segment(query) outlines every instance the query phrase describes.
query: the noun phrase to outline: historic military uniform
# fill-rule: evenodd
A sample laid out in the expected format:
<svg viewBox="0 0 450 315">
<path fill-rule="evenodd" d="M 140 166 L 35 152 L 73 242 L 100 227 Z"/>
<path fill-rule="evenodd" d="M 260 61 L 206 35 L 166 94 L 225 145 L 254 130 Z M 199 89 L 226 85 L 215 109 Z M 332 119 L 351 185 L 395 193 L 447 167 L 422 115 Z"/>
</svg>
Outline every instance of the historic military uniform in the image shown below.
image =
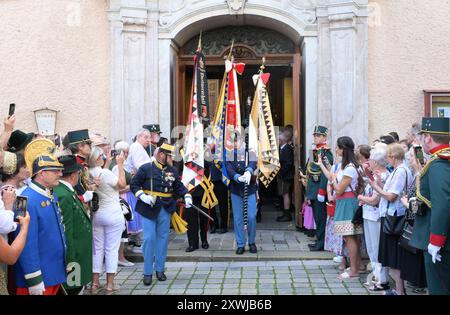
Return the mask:
<svg viewBox="0 0 450 315">
<path fill-rule="evenodd" d="M 425 166 L 422 171 L 417 182 L 417 198 L 422 202 L 416 203 L 411 205 L 414 211 L 418 210 L 416 215 L 413 233 L 411 240 L 411 245 L 424 251 L 425 267 L 429 293 L 433 295 L 450 295 L 450 241 L 447 240 L 450 233 L 450 148 L 449 144 L 444 144 L 430 150 L 431 158 Z M 423 118 L 421 133 L 427 133 L 437 135 L 450 135 L 450 118 Z M 438 250 L 440 248 L 439 253 L 441 256 L 441 261 L 437 260 L 433 263 L 432 258 L 433 249 Z"/>
<path fill-rule="evenodd" d="M 82 202 L 87 202 L 91 200 L 84 200 L 83 197 L 84 193 L 88 190 L 88 184 L 90 179 L 87 162 L 87 158 L 80 155 L 76 155 L 76 160 L 78 164 L 82 166 L 79 182 L 74 188 Z M 90 144 L 91 142 L 87 128 L 86 129 L 73 131 L 68 132 L 68 140 L 70 145 L 82 143 L 86 143 Z"/>
<path fill-rule="evenodd" d="M 66 281 L 66 265 L 65 261 L 66 247 L 66 242 L 61 212 L 58 205 L 58 199 L 54 193 L 48 188 L 44 187 L 33 180 L 27 189 L 21 195 L 28 198 L 27 210 L 30 216 L 30 224 L 26 244 L 15 266 L 16 282 L 18 295 L 28 295 L 33 287 L 45 285 L 45 295 L 53 295 L 57 293 L 61 284 Z M 48 154 L 36 156 L 32 164 L 32 178 L 38 173 L 42 171 L 53 170 L 62 170 L 62 166 L 57 159 Z M 20 231 L 20 226 L 15 232 L 16 237 Z M 25 159 L 27 159 L 27 153 L 25 150 Z"/>
<path fill-rule="evenodd" d="M 326 207 L 327 193 L 326 189 L 328 180 L 318 164 L 313 161 L 311 156 L 307 164 L 307 170 L 306 174 L 307 178 L 306 197 L 311 203 L 313 210 L 314 218 L 316 225 L 316 236 L 317 240 L 316 244 L 310 246 L 311 251 L 319 251 L 324 249 L 326 218 L 327 220 Z M 330 148 L 325 145 L 327 144 L 320 144 L 322 145 L 317 145 L 313 152 L 321 155 L 323 161 L 325 156 L 331 166 L 333 163 L 333 156 Z M 317 125 L 314 130 L 313 135 L 317 134 L 327 136 L 328 130 L 326 127 Z"/>
<path fill-rule="evenodd" d="M 66 284 L 64 286 L 68 292 L 77 293 L 92 280 L 92 244 L 93 244 L 91 220 L 83 205 L 71 184 L 61 179 L 59 186 L 55 187 L 54 192 L 58 198 L 60 207 L 63 217 L 67 246 L 66 263 L 68 272 Z M 72 173 L 80 171 L 82 167 L 76 162 L 75 155 L 61 156 L 59 160 L 64 166 L 63 175 L 69 175 Z"/>
<path fill-rule="evenodd" d="M 135 209 L 141 216 L 143 220 L 144 240 L 143 248 L 144 262 L 144 284 L 150 285 L 155 264 L 156 274 L 158 280 L 163 281 L 166 279 L 164 272 L 169 237 L 170 219 L 176 210 L 176 198 L 184 196 L 187 208 L 192 202 L 192 197 L 186 188 L 180 180 L 175 167 L 163 165 L 155 160 L 152 162 L 142 165 L 135 176 L 131 179 L 130 189 L 136 196 L 138 200 Z M 169 144 L 165 143 L 158 149 L 165 154 L 172 155 L 174 151 L 174 147 Z M 143 202 L 143 195 L 148 195 L 156 197 L 156 201 L 153 205 Z"/>
<path fill-rule="evenodd" d="M 255 244 L 256 230 L 256 213 L 257 209 L 256 200 L 256 190 L 257 192 L 256 177 L 252 175 L 257 168 L 256 158 L 251 158 L 247 165 L 245 162 L 245 145 L 243 144 L 240 149 L 234 149 L 234 161 L 226 161 L 226 170 L 229 177 L 231 179 L 230 184 L 231 199 L 233 215 L 234 228 L 237 247 L 236 254 L 243 254 L 245 250 L 246 239 L 248 235 L 248 244 L 251 253 L 257 253 L 257 248 Z M 244 183 L 238 179 L 248 171 L 251 175 L 251 180 L 248 186 L 248 208 L 247 213 L 248 221 L 247 234 L 245 236 L 243 211 L 244 205 Z"/>
<path fill-rule="evenodd" d="M 156 133 L 160 134 L 162 133 L 160 130 L 160 125 L 158 124 L 151 124 L 147 125 L 143 125 L 143 128 L 149 130 L 151 134 L 152 133 Z M 152 143 L 144 150 L 146 150 L 150 157 L 152 157 L 157 147 L 157 145 L 156 143 Z"/>
</svg>

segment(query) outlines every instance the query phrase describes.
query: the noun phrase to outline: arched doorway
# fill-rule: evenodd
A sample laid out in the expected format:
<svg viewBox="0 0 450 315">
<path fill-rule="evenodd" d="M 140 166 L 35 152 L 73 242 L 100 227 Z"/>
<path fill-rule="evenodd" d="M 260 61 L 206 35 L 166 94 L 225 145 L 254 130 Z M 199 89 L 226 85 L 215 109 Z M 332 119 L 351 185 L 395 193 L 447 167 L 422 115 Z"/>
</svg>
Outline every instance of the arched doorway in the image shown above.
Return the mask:
<svg viewBox="0 0 450 315">
<path fill-rule="evenodd" d="M 253 98 L 255 89 L 251 77 L 258 72 L 263 56 L 267 62 L 265 71 L 271 73 L 271 78 L 268 87 L 274 125 L 280 128 L 291 124 L 296 132 L 295 142 L 296 150 L 296 168 L 300 165 L 300 151 L 303 134 L 301 121 L 302 121 L 303 104 L 301 96 L 301 59 L 300 46 L 295 43 L 288 37 L 276 31 L 262 27 L 250 26 L 228 26 L 213 29 L 202 33 L 202 50 L 206 57 L 206 65 L 209 87 L 211 113 L 213 113 L 218 100 L 220 86 L 224 71 L 224 61 L 231 49 L 231 42 L 234 41 L 233 52 L 236 62 L 242 62 L 246 64 L 246 68 L 242 76 L 238 76 L 241 101 L 241 107 L 245 106 L 248 97 Z M 172 110 L 174 125 L 186 125 L 189 106 L 193 66 L 193 56 L 198 46 L 199 36 L 198 34 L 187 41 L 179 50 L 177 61 L 175 77 L 177 95 Z M 268 196 L 276 196 L 276 182 L 263 192 Z M 301 194 L 295 194 L 294 205 L 299 205 L 301 201 Z M 300 191 L 297 179 L 294 189 Z M 245 113 L 242 107 L 241 114 Z"/>
</svg>

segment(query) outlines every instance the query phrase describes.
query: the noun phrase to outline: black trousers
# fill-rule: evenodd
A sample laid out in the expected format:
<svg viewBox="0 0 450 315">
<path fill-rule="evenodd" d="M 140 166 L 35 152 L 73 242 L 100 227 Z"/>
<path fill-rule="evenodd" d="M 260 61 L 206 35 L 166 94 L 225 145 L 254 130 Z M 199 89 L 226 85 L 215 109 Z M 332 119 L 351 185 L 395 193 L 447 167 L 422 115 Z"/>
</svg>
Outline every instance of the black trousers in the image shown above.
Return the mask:
<svg viewBox="0 0 450 315">
<path fill-rule="evenodd" d="M 324 247 L 325 235 L 326 222 L 327 218 L 326 208 L 326 204 L 324 201 L 323 203 L 318 201 L 319 200 L 311 200 L 311 204 L 313 209 L 313 214 L 316 225 L 316 227 L 317 247 L 322 248 Z"/>
<path fill-rule="evenodd" d="M 213 181 L 214 188 L 214 192 L 218 200 L 219 204 L 220 216 L 220 220 L 218 220 L 218 216 L 216 212 L 215 208 L 211 209 L 211 215 L 215 221 L 216 228 L 224 229 L 228 229 L 228 214 L 229 208 L 228 189 L 226 185 L 221 181 Z"/>
<path fill-rule="evenodd" d="M 185 218 L 188 224 L 188 229 L 187 233 L 189 246 L 192 246 L 198 249 L 199 245 L 199 229 L 200 231 L 200 236 L 202 243 L 207 241 L 207 230 L 208 218 L 200 213 L 196 210 L 192 208 L 185 208 L 185 214 L 186 214 Z M 193 196 L 193 203 L 199 208 L 208 214 L 208 210 L 201 206 L 202 196 Z"/>
</svg>

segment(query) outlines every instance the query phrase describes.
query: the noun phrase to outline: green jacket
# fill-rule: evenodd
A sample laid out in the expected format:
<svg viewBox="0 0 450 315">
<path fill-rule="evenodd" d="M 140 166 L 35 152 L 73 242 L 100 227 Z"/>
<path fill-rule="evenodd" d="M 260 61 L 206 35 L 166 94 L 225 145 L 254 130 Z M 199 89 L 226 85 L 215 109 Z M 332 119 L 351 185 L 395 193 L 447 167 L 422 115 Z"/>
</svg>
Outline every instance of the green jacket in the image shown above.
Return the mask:
<svg viewBox="0 0 450 315">
<path fill-rule="evenodd" d="M 66 262 L 67 266 L 75 264 L 73 270 L 68 273 L 65 287 L 70 288 L 74 288 L 83 286 L 91 282 L 92 274 L 92 251 L 93 241 L 91 220 L 86 211 L 82 203 L 77 196 L 76 192 L 72 191 L 65 184 L 61 183 L 53 189 L 58 198 L 61 211 L 63 218 L 63 224 L 65 228 L 65 232 L 67 245 Z"/>
<path fill-rule="evenodd" d="M 326 200 L 327 194 L 327 189 L 326 191 L 328 180 L 325 175 L 322 171 L 319 165 L 308 159 L 307 167 L 307 171 L 306 173 L 307 177 L 306 198 L 309 200 L 317 200 L 317 195 L 319 194 L 325 197 Z M 328 147 L 323 147 L 319 149 L 318 155 L 319 154 L 323 155 L 321 156 L 326 156 L 329 161 L 330 165 L 333 165 L 333 155 Z"/>
<path fill-rule="evenodd" d="M 429 243 L 441 247 L 446 251 L 450 251 L 450 242 L 446 240 L 450 232 L 450 158 L 450 147 L 445 150 L 435 153 L 431 159 L 424 168 L 417 183 L 417 198 L 425 203 L 427 209 L 425 215 L 421 216 L 416 216 L 414 226 L 413 234 L 411 240 L 411 245 L 426 251 Z M 443 153 L 447 153 L 447 158 L 445 158 Z"/>
</svg>

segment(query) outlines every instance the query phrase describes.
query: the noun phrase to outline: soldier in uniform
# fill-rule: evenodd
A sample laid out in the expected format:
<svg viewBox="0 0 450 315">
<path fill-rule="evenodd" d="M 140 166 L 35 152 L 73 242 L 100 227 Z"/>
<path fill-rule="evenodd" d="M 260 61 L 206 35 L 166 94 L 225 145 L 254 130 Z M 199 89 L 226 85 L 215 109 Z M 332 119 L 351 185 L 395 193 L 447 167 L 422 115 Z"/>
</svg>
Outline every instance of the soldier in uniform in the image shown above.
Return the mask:
<svg viewBox="0 0 450 315">
<path fill-rule="evenodd" d="M 66 266 L 65 262 L 66 242 L 63 224 L 57 197 L 51 190 L 58 185 L 63 167 L 56 158 L 47 153 L 29 158 L 25 149 L 25 159 L 32 161 L 30 170 L 32 182 L 21 195 L 28 198 L 27 210 L 30 216 L 30 223 L 26 245 L 15 267 L 17 291 L 17 295 L 56 295 L 60 288 L 60 285 L 66 282 Z M 15 232 L 16 237 L 20 231 L 20 226 Z"/>
<path fill-rule="evenodd" d="M 237 245 L 236 254 L 241 255 L 245 252 L 245 245 L 247 236 L 246 231 L 248 234 L 248 243 L 250 253 L 257 253 L 257 248 L 255 244 L 256 230 L 256 213 L 257 209 L 256 200 L 256 190 L 257 192 L 256 177 L 252 175 L 257 168 L 256 158 L 253 153 L 249 152 L 251 157 L 246 165 L 245 158 L 245 143 L 242 143 L 240 135 L 236 135 L 234 154 L 234 160 L 226 162 L 226 170 L 231 180 L 230 184 L 231 200 L 233 215 L 235 236 Z M 247 212 L 248 218 L 248 224 L 247 231 L 244 230 L 244 220 L 243 216 L 244 200 L 244 195 L 245 183 L 248 187 L 248 208 Z"/>
<path fill-rule="evenodd" d="M 63 221 L 67 243 L 66 266 L 68 274 L 66 283 L 64 287 L 69 294 L 79 294 L 88 283 L 91 282 L 92 274 L 92 244 L 93 244 L 91 220 L 85 208 L 75 192 L 74 187 L 79 181 L 79 176 L 82 166 L 78 164 L 74 155 L 62 156 L 57 160 L 64 166 L 63 175 L 58 186 L 54 188 L 54 192 L 58 198 L 61 211 L 63 217 Z"/>
<path fill-rule="evenodd" d="M 80 199 L 83 203 L 87 203 L 91 202 L 94 196 L 93 190 L 95 190 L 95 185 L 90 185 L 90 178 L 88 169 L 87 160 L 91 151 L 91 147 L 92 143 L 89 137 L 88 129 L 82 129 L 84 130 L 69 131 L 67 135 L 68 147 L 72 154 L 76 156 L 76 160 L 78 164 L 82 166 L 81 174 L 80 175 L 78 184 L 74 186 L 76 192 Z"/>
<path fill-rule="evenodd" d="M 313 156 L 309 159 L 307 164 L 306 185 L 306 200 L 311 204 L 316 225 L 316 236 L 317 240 L 315 244 L 310 244 L 308 245 L 311 251 L 324 251 L 325 231 L 327 215 L 326 210 L 326 203 L 327 193 L 326 189 L 328 180 L 317 163 L 318 161 L 313 157 L 321 155 L 323 161 L 325 156 L 329 164 L 333 165 L 333 156 L 330 149 L 327 145 L 328 128 L 320 125 L 316 125 L 313 132 L 315 148 L 313 150 Z"/>
<path fill-rule="evenodd" d="M 150 157 L 153 157 L 155 150 L 158 146 L 158 142 L 160 141 L 160 134 L 162 133 L 160 130 L 160 125 L 158 124 L 151 124 L 147 125 L 143 125 L 143 128 L 149 130 L 151 137 L 150 141 L 150 145 L 146 148 L 146 150 Z"/>
<path fill-rule="evenodd" d="M 425 153 L 430 154 L 431 158 L 422 170 L 417 183 L 417 200 L 410 200 L 411 211 L 416 214 L 413 234 L 411 240 L 411 245 L 424 251 L 425 268 L 429 294 L 434 295 L 450 295 L 450 242 L 448 238 L 450 231 L 450 148 L 449 144 L 450 138 L 450 118 L 422 118 L 421 143 Z"/>
<path fill-rule="evenodd" d="M 157 151 L 155 160 L 141 166 L 136 174 L 132 179 L 130 185 L 131 191 L 135 194 L 138 199 L 135 210 L 141 215 L 143 223 L 144 241 L 143 247 L 144 263 L 144 274 L 143 281 L 145 285 L 150 285 L 152 281 L 153 268 L 156 268 L 156 276 L 159 281 L 164 281 L 167 279 L 164 273 L 169 237 L 170 222 L 171 216 L 176 211 L 176 198 L 184 196 L 186 208 L 190 208 L 192 204 L 192 197 L 186 188 L 180 180 L 176 170 L 173 166 L 172 158 L 174 153 L 174 146 L 164 143 Z"/>
</svg>

